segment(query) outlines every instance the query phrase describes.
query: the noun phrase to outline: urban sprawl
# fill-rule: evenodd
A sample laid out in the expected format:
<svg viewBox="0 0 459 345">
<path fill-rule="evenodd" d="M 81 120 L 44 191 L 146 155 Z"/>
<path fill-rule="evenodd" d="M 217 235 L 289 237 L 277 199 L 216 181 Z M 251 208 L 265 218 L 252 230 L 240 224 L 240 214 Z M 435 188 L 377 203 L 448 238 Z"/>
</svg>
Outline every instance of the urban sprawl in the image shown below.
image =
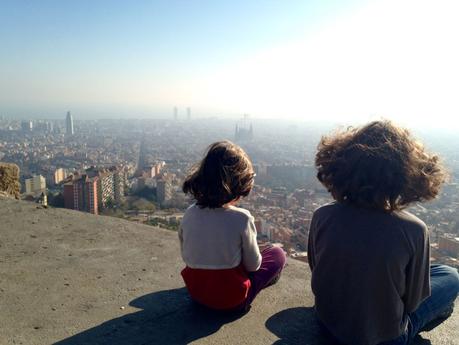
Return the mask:
<svg viewBox="0 0 459 345">
<path fill-rule="evenodd" d="M 214 141 L 225 139 L 235 141 L 247 151 L 253 161 L 256 173 L 255 185 L 251 194 L 241 202 L 241 206 L 251 211 L 255 218 L 260 244 L 271 242 L 283 247 L 290 256 L 304 261 L 308 258 L 306 253 L 309 223 L 314 210 L 321 205 L 331 201 L 330 195 L 315 179 L 314 152 L 320 137 L 334 127 L 291 122 L 252 120 L 247 116 L 236 119 L 214 117 L 193 119 L 189 107 L 181 115 L 175 107 L 171 119 L 76 120 L 70 111 L 59 120 L 18 120 L 0 116 L 0 161 L 16 163 L 21 169 L 22 198 L 51 207 L 62 207 L 101 215 L 118 217 L 177 231 L 184 211 L 192 201 L 181 190 L 181 183 L 192 165 L 199 161 L 207 146 Z M 432 260 L 459 267 L 459 188 L 456 175 L 459 171 L 458 142 L 427 135 L 422 139 L 441 155 L 451 173 L 451 180 L 444 186 L 441 196 L 434 202 L 413 205 L 409 210 L 426 222 L 430 230 Z"/>
</svg>

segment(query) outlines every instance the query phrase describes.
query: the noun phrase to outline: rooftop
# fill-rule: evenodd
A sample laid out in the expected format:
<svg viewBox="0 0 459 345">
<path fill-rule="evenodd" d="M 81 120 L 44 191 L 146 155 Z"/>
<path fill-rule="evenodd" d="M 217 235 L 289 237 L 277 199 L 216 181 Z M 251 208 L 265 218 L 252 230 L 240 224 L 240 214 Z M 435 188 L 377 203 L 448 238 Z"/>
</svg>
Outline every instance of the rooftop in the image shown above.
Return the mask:
<svg viewBox="0 0 459 345">
<path fill-rule="evenodd" d="M 2 308 L 0 315 L 0 344 L 103 344 L 126 345 L 157 344 L 185 344 L 195 341 L 200 344 L 330 344 L 320 334 L 313 313 L 313 297 L 310 288 L 310 273 L 307 264 L 290 259 L 279 283 L 268 288 L 259 295 L 246 315 L 227 315 L 214 313 L 200 309 L 191 302 L 184 287 L 180 274 L 182 267 L 176 233 L 123 220 L 62 209 L 45 208 L 39 205 L 0 196 L 0 304 Z M 414 344 L 456 345 L 459 338 L 459 313 L 458 308 L 453 316 L 430 333 L 423 333 Z"/>
</svg>

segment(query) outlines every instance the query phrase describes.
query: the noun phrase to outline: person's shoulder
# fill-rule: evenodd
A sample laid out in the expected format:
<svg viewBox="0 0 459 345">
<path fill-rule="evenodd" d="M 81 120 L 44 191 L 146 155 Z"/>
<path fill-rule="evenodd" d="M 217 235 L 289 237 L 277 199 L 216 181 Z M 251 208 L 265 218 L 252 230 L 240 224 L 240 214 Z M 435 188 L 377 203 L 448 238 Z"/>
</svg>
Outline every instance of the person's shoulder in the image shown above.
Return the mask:
<svg viewBox="0 0 459 345">
<path fill-rule="evenodd" d="M 199 208 L 199 206 L 198 206 L 194 203 L 192 204 L 185 210 L 185 214 L 194 212 L 195 210 Z"/>
<path fill-rule="evenodd" d="M 421 229 L 427 228 L 427 227 L 424 221 L 423 221 L 415 215 L 410 212 L 405 210 L 400 210 L 402 211 L 397 211 L 393 213 L 394 216 L 402 222 L 417 228 L 423 228 Z"/>
<path fill-rule="evenodd" d="M 424 236 L 428 233 L 428 229 L 426 224 L 419 218 L 415 215 L 405 210 L 400 210 L 402 211 L 397 211 L 392 213 L 393 217 L 406 229 L 409 234 L 417 236 Z"/>
<path fill-rule="evenodd" d="M 250 212 L 246 209 L 234 206 L 230 206 L 226 211 L 227 214 L 231 216 L 239 219 L 248 221 L 249 220 L 253 220 L 253 217 Z"/>
<path fill-rule="evenodd" d="M 313 213 L 315 217 L 319 217 L 325 215 L 326 215 L 339 211 L 342 207 L 342 205 L 335 201 L 333 201 L 320 206 L 319 207 L 315 209 Z"/>
<path fill-rule="evenodd" d="M 248 217 L 251 217 L 251 214 L 249 210 L 240 207 L 234 206 L 230 206 L 229 209 L 230 211 L 238 214 L 242 214 Z"/>
<path fill-rule="evenodd" d="M 188 218 L 193 217 L 193 214 L 196 214 L 194 213 L 199 212 L 199 206 L 198 206 L 194 203 L 193 203 L 186 209 L 182 219 L 182 221 L 187 219 Z"/>
</svg>

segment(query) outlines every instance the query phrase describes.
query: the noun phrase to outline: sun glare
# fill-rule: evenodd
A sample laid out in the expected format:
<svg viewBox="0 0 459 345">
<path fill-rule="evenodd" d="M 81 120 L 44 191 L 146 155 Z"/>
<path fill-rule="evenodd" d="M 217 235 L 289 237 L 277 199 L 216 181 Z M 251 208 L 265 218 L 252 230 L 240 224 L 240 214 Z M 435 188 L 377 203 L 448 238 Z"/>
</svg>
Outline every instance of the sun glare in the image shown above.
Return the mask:
<svg viewBox="0 0 459 345">
<path fill-rule="evenodd" d="M 459 46 L 454 44 L 459 27 L 456 15 L 459 9 L 459 3 L 452 1 L 429 2 L 425 1 L 377 1 L 320 28 L 313 32 L 306 33 L 304 39 L 263 51 L 227 66 L 222 66 L 210 77 L 196 81 L 192 102 L 211 103 L 216 107 L 232 109 L 263 117 L 326 118 L 333 120 L 342 120 L 347 118 L 363 120 L 374 117 L 394 118 L 400 121 L 430 124 L 434 122 L 447 122 L 447 126 L 458 126 L 459 105 L 457 101 L 459 73 Z"/>
</svg>

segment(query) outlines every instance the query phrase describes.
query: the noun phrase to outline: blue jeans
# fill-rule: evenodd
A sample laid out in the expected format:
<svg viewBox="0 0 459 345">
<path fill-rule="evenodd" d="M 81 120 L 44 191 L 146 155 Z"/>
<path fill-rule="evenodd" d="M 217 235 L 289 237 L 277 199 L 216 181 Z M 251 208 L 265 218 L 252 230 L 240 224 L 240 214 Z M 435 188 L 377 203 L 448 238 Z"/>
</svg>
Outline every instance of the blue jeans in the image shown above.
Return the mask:
<svg viewBox="0 0 459 345">
<path fill-rule="evenodd" d="M 429 330 L 438 325 L 450 315 L 456 298 L 459 292 L 459 275 L 457 270 L 451 267 L 444 265 L 432 265 L 430 270 L 431 284 L 431 296 L 421 303 L 418 309 L 408 315 L 408 327 L 406 332 L 396 339 L 380 344 L 381 345 L 405 345 L 410 343 L 420 331 Z"/>
</svg>

